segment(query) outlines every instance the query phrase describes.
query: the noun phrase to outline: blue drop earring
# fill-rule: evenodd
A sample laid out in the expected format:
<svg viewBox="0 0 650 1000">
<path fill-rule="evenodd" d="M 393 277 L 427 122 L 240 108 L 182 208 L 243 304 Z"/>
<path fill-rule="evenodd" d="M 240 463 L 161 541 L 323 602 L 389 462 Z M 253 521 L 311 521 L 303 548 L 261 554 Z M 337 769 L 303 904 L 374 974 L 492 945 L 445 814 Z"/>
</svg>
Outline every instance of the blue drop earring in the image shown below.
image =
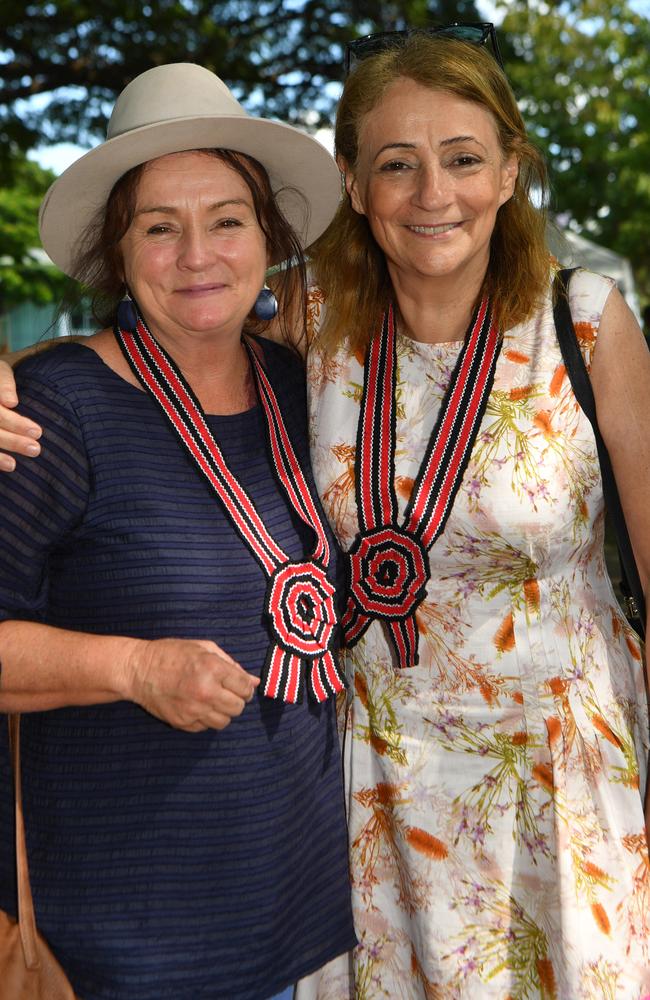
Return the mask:
<svg viewBox="0 0 650 1000">
<path fill-rule="evenodd" d="M 124 296 L 117 306 L 117 324 L 120 329 L 126 332 L 134 333 L 136 330 L 138 317 L 136 307 L 130 295 L 128 289 L 126 289 Z"/>
<path fill-rule="evenodd" d="M 276 316 L 278 311 L 278 305 L 277 300 L 272 290 L 265 284 L 259 293 L 253 308 L 253 312 L 259 320 L 268 322 Z"/>
</svg>

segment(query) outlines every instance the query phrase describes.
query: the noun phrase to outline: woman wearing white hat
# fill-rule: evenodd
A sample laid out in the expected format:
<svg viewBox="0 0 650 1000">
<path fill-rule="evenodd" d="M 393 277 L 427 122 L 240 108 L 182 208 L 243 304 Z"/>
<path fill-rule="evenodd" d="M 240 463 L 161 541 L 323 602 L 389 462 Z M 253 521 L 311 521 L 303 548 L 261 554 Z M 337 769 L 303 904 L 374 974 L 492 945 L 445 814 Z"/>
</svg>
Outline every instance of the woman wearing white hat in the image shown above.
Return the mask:
<svg viewBox="0 0 650 1000">
<path fill-rule="evenodd" d="M 340 563 L 314 491 L 307 450 L 302 364 L 288 349 L 248 335 L 254 312 L 267 319 L 275 309 L 263 281 L 268 265 L 297 254 L 323 230 L 339 201 L 339 175 L 332 158 L 317 142 L 287 126 L 249 117 L 217 77 L 195 65 L 178 64 L 150 70 L 131 83 L 116 102 L 107 141 L 72 165 L 50 189 L 41 209 L 42 243 L 58 267 L 92 287 L 106 328 L 87 340 L 29 360 L 18 373 L 23 411 L 45 428 L 41 458 L 0 481 L 4 514 L 0 528 L 0 710 L 22 712 L 23 798 L 37 922 L 82 1000 L 261 1000 L 276 994 L 354 944 L 349 899 L 345 834 L 333 697 L 343 686 L 337 658 Z M 0 908 L 14 913 L 13 845 L 6 835 L 0 844 Z M 287 325 L 287 303 L 305 290 L 295 269 L 279 282 L 279 323 Z M 0 829 L 10 830 L 12 802 L 4 791 Z"/>
</svg>

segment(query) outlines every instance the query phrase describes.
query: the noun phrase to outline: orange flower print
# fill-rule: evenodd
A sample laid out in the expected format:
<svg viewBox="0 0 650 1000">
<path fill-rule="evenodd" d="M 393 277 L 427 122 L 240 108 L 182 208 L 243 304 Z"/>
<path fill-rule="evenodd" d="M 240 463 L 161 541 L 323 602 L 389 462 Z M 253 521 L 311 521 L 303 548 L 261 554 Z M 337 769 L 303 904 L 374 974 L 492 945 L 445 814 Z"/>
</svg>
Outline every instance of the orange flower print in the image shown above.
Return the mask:
<svg viewBox="0 0 650 1000">
<path fill-rule="evenodd" d="M 538 581 L 534 578 L 525 579 L 523 586 L 526 606 L 529 614 L 538 614 L 540 610 L 540 591 Z"/>
<path fill-rule="evenodd" d="M 486 681 L 481 681 L 478 686 L 481 695 L 487 704 L 491 705 L 494 703 L 495 693 L 494 687 Z"/>
<path fill-rule="evenodd" d="M 385 806 L 392 806 L 400 799 L 400 788 L 394 784 L 381 782 L 376 785 L 374 790 L 376 801 Z"/>
<path fill-rule="evenodd" d="M 354 356 L 359 365 L 363 367 L 365 363 L 366 347 L 358 344 L 354 351 Z"/>
<path fill-rule="evenodd" d="M 607 740 L 619 749 L 624 749 L 620 739 L 612 730 L 604 718 L 601 715 L 595 714 L 591 717 L 595 727 Z"/>
<path fill-rule="evenodd" d="M 555 977 L 551 960 L 545 957 L 537 959 L 536 964 L 541 990 L 541 995 L 544 1000 L 553 1000 L 557 997 Z"/>
<path fill-rule="evenodd" d="M 515 646 L 514 624 L 512 613 L 509 613 L 502 622 L 494 636 L 494 643 L 498 651 L 502 653 L 511 651 Z"/>
<path fill-rule="evenodd" d="M 551 424 L 551 416 L 549 410 L 539 410 L 536 415 L 533 422 L 536 427 L 548 438 L 554 437 L 555 432 Z"/>
<path fill-rule="evenodd" d="M 559 718 L 552 716 L 545 720 L 550 745 L 554 745 L 559 739 L 561 735 L 561 724 Z"/>
<path fill-rule="evenodd" d="M 511 348 L 504 352 L 505 356 L 511 361 L 515 363 L 522 364 L 527 364 L 530 359 L 528 355 L 520 351 Z"/>
<path fill-rule="evenodd" d="M 593 325 L 589 322 L 577 322 L 575 325 L 576 334 L 582 346 L 585 346 L 591 348 L 595 345 L 596 337 L 596 331 Z"/>
<path fill-rule="evenodd" d="M 642 660 L 640 649 L 638 644 L 630 635 L 626 634 L 625 638 L 627 646 L 631 654 L 635 660 L 640 661 Z"/>
<path fill-rule="evenodd" d="M 610 934 L 611 927 L 610 922 L 604 907 L 599 903 L 593 903 L 591 906 L 591 911 L 597 925 L 603 934 L 608 935 Z"/>
<path fill-rule="evenodd" d="M 368 709 L 368 692 L 366 678 L 358 671 L 356 671 L 354 677 L 354 683 L 355 691 L 364 708 Z"/>
<path fill-rule="evenodd" d="M 587 860 L 581 863 L 582 871 L 590 878 L 605 885 L 609 879 L 606 873 L 598 866 Z"/>
<path fill-rule="evenodd" d="M 564 364 L 559 364 L 555 370 L 549 385 L 549 395 L 554 398 L 559 396 L 566 373 L 566 369 Z"/>
<path fill-rule="evenodd" d="M 444 860 L 448 855 L 448 850 L 444 843 L 434 836 L 426 831 L 416 827 L 410 827 L 406 834 L 407 841 L 415 850 L 424 855 L 435 860 Z"/>
<path fill-rule="evenodd" d="M 380 756 L 384 756 L 387 752 L 389 748 L 389 743 L 387 741 L 372 730 L 369 732 L 369 742 L 371 746 Z"/>
<path fill-rule="evenodd" d="M 554 789 L 553 775 L 550 765 L 546 764 L 536 764 L 532 769 L 532 776 L 544 787 L 550 792 L 552 793 Z"/>
<path fill-rule="evenodd" d="M 413 488 L 414 480 L 412 477 L 397 477 L 395 481 L 396 490 L 403 499 L 408 501 L 411 496 Z"/>
</svg>

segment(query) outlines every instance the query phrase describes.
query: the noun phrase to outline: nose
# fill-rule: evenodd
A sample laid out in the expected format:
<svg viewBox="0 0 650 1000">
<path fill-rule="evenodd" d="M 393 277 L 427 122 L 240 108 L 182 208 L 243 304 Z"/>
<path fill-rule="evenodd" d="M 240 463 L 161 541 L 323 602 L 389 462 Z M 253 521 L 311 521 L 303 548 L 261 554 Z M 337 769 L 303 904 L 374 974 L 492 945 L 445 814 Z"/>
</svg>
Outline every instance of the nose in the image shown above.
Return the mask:
<svg viewBox="0 0 650 1000">
<path fill-rule="evenodd" d="M 213 255 L 208 234 L 199 227 L 191 226 L 184 231 L 179 247 L 178 260 L 179 267 L 195 271 L 204 271 L 212 261 Z"/>
<path fill-rule="evenodd" d="M 450 202 L 450 183 L 445 170 L 436 162 L 422 163 L 417 173 L 417 180 L 413 195 L 415 204 L 420 208 L 430 211 L 444 207 Z"/>
</svg>

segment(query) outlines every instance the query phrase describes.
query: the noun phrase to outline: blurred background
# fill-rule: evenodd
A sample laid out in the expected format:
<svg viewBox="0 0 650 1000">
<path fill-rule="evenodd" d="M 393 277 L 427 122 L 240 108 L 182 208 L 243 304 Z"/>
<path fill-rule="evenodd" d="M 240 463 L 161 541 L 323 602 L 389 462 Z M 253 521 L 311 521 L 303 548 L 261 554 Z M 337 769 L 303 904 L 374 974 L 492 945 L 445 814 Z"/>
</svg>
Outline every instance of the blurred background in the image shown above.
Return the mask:
<svg viewBox="0 0 650 1000">
<path fill-rule="evenodd" d="M 47 333 L 88 332 L 93 324 L 83 303 L 66 318 L 55 315 L 66 282 L 40 250 L 36 224 L 38 204 L 48 185 L 71 161 L 103 137 L 114 96 L 135 76 L 151 66 L 172 61 L 195 61 L 217 72 L 253 111 L 305 126 L 331 147 L 331 123 L 342 80 L 345 41 L 368 32 L 459 20 L 496 22 L 507 71 L 530 131 L 548 158 L 553 188 L 551 210 L 560 231 L 550 236 L 554 251 L 566 263 L 582 263 L 614 276 L 640 319 L 650 311 L 650 0 L 571 0 L 559 3 L 408 0 L 382 3 L 344 0 L 176 0 L 38 0 L 2 0 L 0 16 L 0 353 L 25 346 Z"/>
</svg>

